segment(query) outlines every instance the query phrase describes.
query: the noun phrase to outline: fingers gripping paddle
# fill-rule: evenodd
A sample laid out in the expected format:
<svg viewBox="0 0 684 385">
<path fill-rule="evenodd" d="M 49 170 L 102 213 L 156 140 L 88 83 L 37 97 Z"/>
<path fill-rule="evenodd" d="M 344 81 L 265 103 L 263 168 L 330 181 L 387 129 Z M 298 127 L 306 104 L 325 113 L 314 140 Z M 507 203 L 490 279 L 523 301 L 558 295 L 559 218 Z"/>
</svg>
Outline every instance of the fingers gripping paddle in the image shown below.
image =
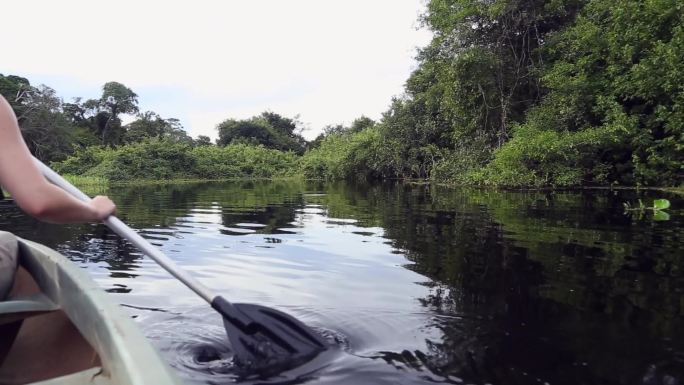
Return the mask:
<svg viewBox="0 0 684 385">
<path fill-rule="evenodd" d="M 224 325 L 238 364 L 249 367 L 265 367 L 309 359 L 327 348 L 327 344 L 322 338 L 301 322 L 289 315 L 275 309 L 253 304 L 233 304 L 221 296 L 213 294 L 209 289 L 176 265 L 173 261 L 116 217 L 111 215 L 103 222 L 112 230 L 133 244 L 206 301 L 223 316 Z M 45 177 L 51 182 L 82 201 L 89 202 L 90 198 L 40 161 L 35 159 L 37 165 Z"/>
</svg>

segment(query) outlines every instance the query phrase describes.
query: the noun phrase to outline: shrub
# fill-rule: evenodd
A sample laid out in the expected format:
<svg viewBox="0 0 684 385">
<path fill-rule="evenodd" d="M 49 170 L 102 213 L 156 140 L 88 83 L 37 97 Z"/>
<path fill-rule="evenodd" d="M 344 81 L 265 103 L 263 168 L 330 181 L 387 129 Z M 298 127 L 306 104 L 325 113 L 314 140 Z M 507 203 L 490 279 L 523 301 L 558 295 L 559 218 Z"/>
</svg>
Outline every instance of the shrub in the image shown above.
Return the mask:
<svg viewBox="0 0 684 385">
<path fill-rule="evenodd" d="M 190 153 L 195 163 L 194 176 L 201 178 L 266 178 L 291 176 L 296 169 L 298 157 L 294 152 L 285 152 L 273 149 L 269 149 L 261 145 L 257 146 L 242 144 L 233 144 L 225 147 L 211 146 L 196 147 Z"/>
<path fill-rule="evenodd" d="M 398 145 L 383 135 L 379 126 L 374 126 L 355 133 L 331 134 L 321 141 L 320 145 L 304 154 L 300 162 L 300 171 L 306 178 L 335 180 L 344 179 L 377 179 L 397 176 L 396 170 L 401 166 L 400 154 L 395 149 Z"/>
<path fill-rule="evenodd" d="M 614 130 L 603 127 L 586 129 L 578 132 L 543 130 L 530 125 L 524 125 L 516 128 L 512 139 L 494 152 L 494 160 L 482 169 L 473 171 L 469 176 L 470 182 L 512 187 L 529 187 L 551 186 L 562 187 L 606 183 L 608 177 L 606 169 L 611 166 L 599 162 L 596 154 L 602 149 L 615 144 L 618 140 L 618 135 Z"/>
<path fill-rule="evenodd" d="M 126 181 L 142 179 L 153 180 L 192 178 L 207 178 L 211 179 L 230 178 L 272 178 L 292 175 L 297 168 L 298 156 L 292 152 L 286 152 L 253 145 L 237 144 L 224 147 L 204 146 L 193 147 L 187 144 L 161 139 L 149 139 L 142 142 L 125 145 L 117 148 L 89 147 L 62 162 L 54 164 L 56 171 L 64 173 L 85 176 L 101 177 L 111 181 Z"/>
</svg>

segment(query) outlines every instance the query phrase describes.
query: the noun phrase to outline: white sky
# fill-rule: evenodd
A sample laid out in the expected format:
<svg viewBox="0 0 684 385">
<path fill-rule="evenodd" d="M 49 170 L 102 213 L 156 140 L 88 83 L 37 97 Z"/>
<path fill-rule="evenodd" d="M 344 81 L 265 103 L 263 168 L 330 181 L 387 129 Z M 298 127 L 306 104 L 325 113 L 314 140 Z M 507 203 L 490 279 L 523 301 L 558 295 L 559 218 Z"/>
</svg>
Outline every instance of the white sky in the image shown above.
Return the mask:
<svg viewBox="0 0 684 385">
<path fill-rule="evenodd" d="M 298 114 L 309 129 L 304 135 L 311 140 L 326 124 L 348 123 L 363 114 L 377 120 L 388 107 L 392 96 L 402 94 L 404 83 L 415 66 L 416 49 L 429 43 L 430 32 L 419 28 L 418 17 L 424 8 L 423 0 L 332 0 L 151 1 L 147 0 L 101 1 L 90 0 L 48 1 L 22 0 L 3 3 L 0 30 L 3 37 L 0 73 L 24 76 L 35 85 L 43 83 L 53 88 L 67 102 L 73 97 L 95 98 L 100 96 L 102 85 L 109 81 L 120 81 L 138 94 L 140 111 L 153 110 L 165 118 L 179 118 L 191 136 L 204 135 L 216 138 L 215 125 L 227 118 L 248 118 L 267 109 L 288 117 Z"/>
</svg>

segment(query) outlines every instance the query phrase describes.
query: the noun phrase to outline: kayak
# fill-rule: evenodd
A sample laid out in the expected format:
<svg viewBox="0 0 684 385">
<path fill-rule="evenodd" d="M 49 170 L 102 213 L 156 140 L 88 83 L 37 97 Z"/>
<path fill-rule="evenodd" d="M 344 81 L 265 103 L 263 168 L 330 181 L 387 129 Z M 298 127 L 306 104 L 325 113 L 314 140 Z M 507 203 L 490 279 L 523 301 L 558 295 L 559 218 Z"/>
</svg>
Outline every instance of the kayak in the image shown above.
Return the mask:
<svg viewBox="0 0 684 385">
<path fill-rule="evenodd" d="M 43 245 L 19 238 L 20 265 L 9 299 L 0 302 L 0 384 L 30 384 L 53 385 L 99 384 L 106 385 L 181 384 L 180 380 L 176 377 L 132 321 L 85 272 L 59 253 Z"/>
</svg>

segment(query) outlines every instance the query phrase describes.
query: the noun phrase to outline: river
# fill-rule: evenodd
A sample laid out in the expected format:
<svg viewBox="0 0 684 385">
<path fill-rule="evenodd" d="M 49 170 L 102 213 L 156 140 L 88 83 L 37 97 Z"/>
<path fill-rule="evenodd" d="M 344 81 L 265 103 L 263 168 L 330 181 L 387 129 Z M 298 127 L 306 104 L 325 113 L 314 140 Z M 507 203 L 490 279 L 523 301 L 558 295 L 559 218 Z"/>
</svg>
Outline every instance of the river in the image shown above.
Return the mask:
<svg viewBox="0 0 684 385">
<path fill-rule="evenodd" d="M 311 326 L 337 346 L 333 352 L 290 373 L 259 379 L 239 377 L 232 365 L 220 317 L 189 290 L 102 225 L 59 226 L 40 223 L 22 214 L 9 200 L 0 202 L 0 228 L 55 248 L 83 268 L 136 320 L 147 337 L 186 382 L 199 384 L 248 383 L 319 384 L 622 384 L 675 385 L 684 377 L 684 198 L 655 191 L 507 192 L 392 183 L 375 185 L 331 184 L 290 181 L 245 181 L 114 187 L 105 192 L 118 204 L 120 217 L 206 285 L 231 301 L 255 303 L 283 310 Z M 624 213 L 623 203 L 649 202 L 664 197 L 673 203 L 666 216 L 635 212 Z"/>
</svg>

